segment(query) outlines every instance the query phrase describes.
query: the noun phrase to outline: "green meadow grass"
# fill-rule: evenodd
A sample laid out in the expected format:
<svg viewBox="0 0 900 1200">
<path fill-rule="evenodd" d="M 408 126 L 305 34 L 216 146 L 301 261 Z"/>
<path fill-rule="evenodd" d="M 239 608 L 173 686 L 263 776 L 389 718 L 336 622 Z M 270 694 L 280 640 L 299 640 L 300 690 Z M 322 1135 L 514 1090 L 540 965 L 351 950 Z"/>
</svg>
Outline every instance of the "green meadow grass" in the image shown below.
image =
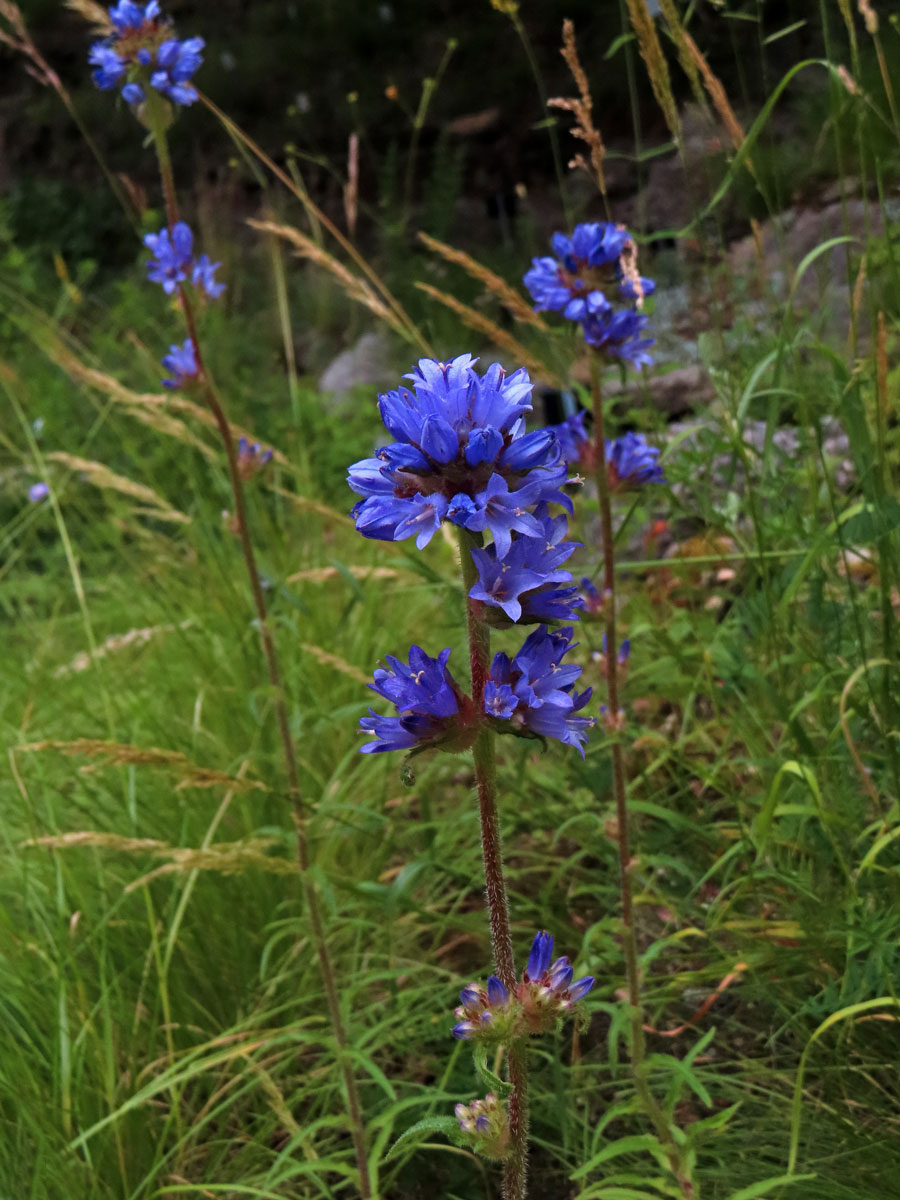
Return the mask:
<svg viewBox="0 0 900 1200">
<path fill-rule="evenodd" d="M 36 257 L 7 244 L 2 261 L 0 555 L 0 728 L 8 756 L 0 777 L 0 1196 L 8 1200 L 147 1200 L 160 1196 L 353 1197 L 355 1170 L 325 1001 L 306 925 L 281 759 L 242 559 L 227 520 L 228 479 L 211 430 L 181 413 L 192 443 L 136 419 L 134 409 L 59 369 L 58 345 L 139 393 L 157 393 L 159 350 L 177 337 L 177 317 L 134 276 L 116 285 L 54 280 Z M 895 264 L 890 236 L 868 245 L 864 321 L 886 313 L 885 358 L 871 339 L 822 338 L 816 312 L 791 315 L 776 301 L 730 327 L 716 308 L 699 350 L 717 388 L 698 438 L 668 437 L 661 415 L 611 404 L 614 422 L 635 422 L 660 437 L 669 484 L 620 506 L 622 619 L 634 646 L 627 683 L 629 796 L 635 819 L 636 897 L 653 1089 L 696 1142 L 702 1200 L 888 1200 L 900 1171 L 898 1053 L 900 749 L 897 744 L 898 482 Z M 404 1130 L 482 1092 L 466 1048 L 449 1037 L 456 992 L 490 962 L 470 756 L 422 756 L 407 777 L 397 756 L 360 757 L 356 724 L 369 705 L 365 682 L 383 654 L 452 646 L 455 669 L 465 677 L 464 625 L 453 545 L 437 537 L 426 552 L 359 539 L 347 518 L 346 464 L 368 453 L 380 434 L 372 395 L 364 388 L 336 415 L 308 381 L 285 378 L 277 296 L 268 293 L 265 256 L 247 253 L 231 268 L 243 281 L 229 312 L 209 311 L 203 336 L 231 416 L 285 456 L 248 485 L 251 521 L 273 623 L 310 818 L 310 843 L 365 1113 L 373 1177 L 383 1199 L 497 1197 L 496 1170 L 434 1136 L 389 1149 Z M 532 1195 L 554 1200 L 660 1200 L 680 1196 L 637 1109 L 628 1067 L 609 750 L 598 727 L 583 763 L 571 749 L 500 739 L 500 795 L 517 954 L 541 927 L 596 981 L 584 1025 L 534 1044 Z M 280 316 L 329 328 L 353 319 L 336 289 L 291 263 Z M 883 186 L 892 165 L 855 142 L 843 98 L 830 91 L 835 149 Z M 474 339 L 442 311 L 413 312 L 440 355 L 471 348 Z M 848 486 L 822 451 L 819 421 L 836 415 L 848 433 L 854 480 Z M 579 575 L 600 567 L 590 500 L 581 499 Z M 579 631 L 586 679 L 598 688 L 599 625 L 586 618 Z M 528 331 L 522 342 L 557 364 L 572 360 L 572 344 Z M 853 295 L 863 247 L 851 246 L 846 277 L 828 282 L 825 303 Z M 785 423 L 801 427 L 798 454 L 782 458 L 772 438 Z M 71 457 L 102 464 L 121 481 L 99 487 Z M 641 533 L 664 519 L 680 557 Z M 761 452 L 744 437 L 749 417 L 767 423 Z M 43 477 L 53 498 L 30 506 L 26 487 Z M 153 490 L 157 505 L 123 491 L 121 479 Z M 399 376 L 416 351 L 395 344 Z M 516 631 L 494 641 L 513 650 Z"/>
</svg>

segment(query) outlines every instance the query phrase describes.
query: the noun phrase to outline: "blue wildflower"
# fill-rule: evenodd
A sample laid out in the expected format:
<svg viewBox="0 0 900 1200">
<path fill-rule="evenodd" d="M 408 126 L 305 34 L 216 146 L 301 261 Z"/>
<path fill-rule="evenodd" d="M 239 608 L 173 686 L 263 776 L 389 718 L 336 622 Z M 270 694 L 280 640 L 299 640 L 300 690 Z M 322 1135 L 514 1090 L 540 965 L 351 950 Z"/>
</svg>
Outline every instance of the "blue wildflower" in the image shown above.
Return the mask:
<svg viewBox="0 0 900 1200">
<path fill-rule="evenodd" d="M 365 536 L 394 541 L 416 536 L 418 548 L 423 548 L 445 520 L 474 532 L 490 532 L 501 559 L 510 549 L 513 533 L 541 537 L 543 528 L 529 510 L 543 502 L 561 503 L 571 512 L 571 501 L 561 489 L 568 477 L 557 439 L 546 430 L 525 433 L 524 414 L 531 410 L 532 383 L 523 368 L 509 375 L 496 362 L 481 376 L 474 369 L 474 358 L 466 353 L 445 364 L 423 358 L 407 377 L 414 385 L 379 396 L 381 417 L 395 441 L 379 450 L 377 457 L 362 460 L 349 467 L 348 484 L 362 498 L 353 509 L 357 530 Z"/>
<path fill-rule="evenodd" d="M 551 962 L 554 940 L 551 934 L 545 931 L 539 931 L 535 937 L 531 948 L 527 964 L 523 976 L 525 982 L 538 979 L 547 971 Z"/>
<path fill-rule="evenodd" d="M 594 719 L 575 716 L 589 702 L 592 692 L 590 688 L 579 694 L 572 690 L 575 681 L 583 671 L 577 664 L 562 664 L 562 660 L 573 647 L 571 626 L 550 633 L 544 624 L 530 634 L 520 650 L 512 660 L 503 652 L 495 655 L 484 692 L 484 711 L 498 722 L 510 721 L 511 731 L 521 736 L 551 738 L 576 747 L 583 757 L 587 731 L 595 723 Z M 502 725 L 497 725 L 498 732 L 506 732 Z"/>
<path fill-rule="evenodd" d="M 48 497 L 50 493 L 49 485 L 43 481 L 39 481 L 31 485 L 28 491 L 28 497 L 30 502 L 37 503 Z"/>
<path fill-rule="evenodd" d="M 156 68 L 149 77 L 151 85 L 175 103 L 181 105 L 189 105 L 197 99 L 197 89 L 188 81 L 202 63 L 202 51 L 205 44 L 203 38 L 195 37 L 182 42 L 175 39 L 166 40 L 158 49 L 155 64 Z"/>
<path fill-rule="evenodd" d="M 501 558 L 496 545 L 471 550 L 472 556 L 478 570 L 479 578 L 469 592 L 469 596 L 489 606 L 501 609 L 511 622 L 530 623 L 553 620 L 578 620 L 577 608 L 582 604 L 576 587 L 561 588 L 554 585 L 571 582 L 571 572 L 560 567 L 581 543 L 565 541 L 567 522 L 566 516 L 549 517 L 546 505 L 540 505 L 534 515 L 541 528 L 541 537 L 520 537 L 516 539 L 505 557 Z"/>
<path fill-rule="evenodd" d="M 184 221 L 177 221 L 170 231 L 164 227 L 159 233 L 145 235 L 144 242 L 154 257 L 147 262 L 147 277 L 150 281 L 160 283 L 166 293 L 172 295 L 178 286 L 189 279 L 195 288 L 201 288 L 212 298 L 217 298 L 225 289 L 226 285 L 215 280 L 214 273 L 220 264 L 211 262 L 206 254 L 195 259 L 193 253 L 194 234 Z"/>
<path fill-rule="evenodd" d="M 103 90 L 108 90 L 113 88 L 119 83 L 127 68 L 126 64 L 112 46 L 102 42 L 98 42 L 91 47 L 88 57 L 89 63 L 95 67 L 92 77 L 97 87 Z"/>
<path fill-rule="evenodd" d="M 250 478 L 269 463 L 274 455 L 271 448 L 263 451 L 260 443 L 250 443 L 246 437 L 240 436 L 238 444 L 238 452 L 237 457 L 238 471 L 242 479 L 246 480 Z"/>
<path fill-rule="evenodd" d="M 545 256 L 532 259 L 532 266 L 523 279 L 535 302 L 535 311 L 556 311 L 573 321 L 582 321 L 589 317 L 603 317 L 611 312 L 610 288 L 616 286 L 620 295 L 634 301 L 639 297 L 634 278 L 640 279 L 640 298 L 654 291 L 654 282 L 637 277 L 632 268 L 634 243 L 625 229 L 610 222 L 578 224 L 570 238 L 562 233 L 553 234 L 552 242 L 555 257 Z"/>
<path fill-rule="evenodd" d="M 145 100 L 145 94 L 141 85 L 135 82 L 129 82 L 122 87 L 122 97 L 130 104 L 135 105 L 141 103 Z"/>
<path fill-rule="evenodd" d="M 561 233 L 554 234 L 551 243 L 555 254 L 567 270 L 574 273 L 585 267 L 596 268 L 618 263 L 629 240 L 626 229 L 611 222 L 580 223 L 576 226 L 571 237 Z"/>
<path fill-rule="evenodd" d="M 573 982 L 574 971 L 567 957 L 553 958 L 554 939 L 547 931 L 540 931 L 534 939 L 526 966 L 521 979 L 512 991 L 495 976 L 489 976 L 485 987 L 471 982 L 460 993 L 461 1004 L 454 1011 L 457 1022 L 452 1031 L 454 1037 L 463 1040 L 486 1042 L 506 1041 L 526 1033 L 538 1034 L 554 1028 L 558 1017 L 564 1014 L 590 991 L 594 982 L 593 977 L 587 976 Z"/>
<path fill-rule="evenodd" d="M 130 104 L 138 104 L 146 98 L 145 87 L 151 86 L 177 105 L 189 105 L 197 99 L 197 92 L 190 80 L 202 63 L 203 39 L 198 37 L 182 40 L 172 37 L 172 26 L 162 18 L 160 4 L 155 0 L 142 4 L 124 0 L 108 10 L 113 32 L 108 38 L 93 45 L 89 52 L 89 61 L 95 68 L 93 75 L 96 85 L 103 90 L 112 89 L 124 81 L 122 91 L 123 98 Z"/>
<path fill-rule="evenodd" d="M 145 234 L 144 243 L 154 256 L 147 263 L 149 280 L 161 284 L 166 294 L 174 293 L 178 285 L 186 280 L 193 264 L 193 235 L 188 225 L 181 220 L 172 227 L 171 236 L 168 228 L 164 228 L 157 234 Z"/>
<path fill-rule="evenodd" d="M 191 279 L 194 287 L 202 288 L 210 298 L 218 298 L 226 288 L 225 284 L 215 280 L 214 275 L 221 263 L 211 263 L 208 255 L 203 254 L 194 262 Z"/>
<path fill-rule="evenodd" d="M 155 21 L 160 15 L 161 10 L 158 0 L 152 0 L 144 6 L 127 0 L 122 0 L 108 10 L 109 19 L 118 33 L 124 35 L 139 30 L 143 25 Z"/>
<path fill-rule="evenodd" d="M 590 991 L 594 983 L 593 977 L 587 976 L 573 982 L 574 971 L 566 956 L 553 960 L 554 937 L 546 931 L 540 931 L 535 937 L 521 983 L 516 990 L 516 1000 L 520 1008 L 520 1019 L 525 1029 L 532 1033 L 540 1033 L 554 1028 L 558 1017 L 566 1012 Z"/>
<path fill-rule="evenodd" d="M 444 649 L 437 659 L 429 658 L 419 646 L 412 646 L 408 665 L 392 656 L 385 656 L 389 669 L 377 668 L 370 688 L 392 703 L 400 715 L 396 717 L 383 717 L 370 709 L 370 716 L 360 720 L 360 729 L 375 735 L 375 740 L 361 747 L 362 753 L 376 753 L 397 749 L 418 750 L 440 745 L 450 749 L 463 749 L 470 745 L 476 732 L 472 702 L 461 691 L 447 668 L 450 649 Z"/>
<path fill-rule="evenodd" d="M 666 483 L 665 476 L 657 461 L 660 454 L 659 449 L 650 445 L 642 435 L 633 432 L 629 432 L 622 436 L 606 443 L 607 470 L 611 489 L 624 489 L 650 483 Z"/>
<path fill-rule="evenodd" d="M 452 1031 L 453 1036 L 460 1040 L 498 1041 L 507 1037 L 510 1032 L 510 992 L 497 976 L 490 975 L 485 987 L 469 983 L 460 993 L 460 1005 L 454 1013 L 458 1020 Z"/>
<path fill-rule="evenodd" d="M 162 380 L 162 386 L 172 389 L 182 388 L 188 380 L 197 377 L 198 370 L 192 338 L 188 337 L 180 348 L 178 345 L 171 345 L 168 354 L 161 361 L 166 370 L 170 372 L 172 378 Z"/>
<path fill-rule="evenodd" d="M 639 368 L 653 363 L 648 351 L 654 343 L 654 338 L 642 336 L 648 324 L 646 316 L 631 310 L 615 311 L 610 307 L 606 312 L 589 315 L 581 322 L 586 342 L 596 350 L 630 363 Z"/>
<path fill-rule="evenodd" d="M 563 458 L 571 465 L 580 461 L 585 447 L 590 443 L 590 436 L 587 431 L 585 423 L 587 418 L 587 412 L 582 409 L 570 415 L 561 423 L 546 427 L 555 434 L 559 443 Z"/>
</svg>

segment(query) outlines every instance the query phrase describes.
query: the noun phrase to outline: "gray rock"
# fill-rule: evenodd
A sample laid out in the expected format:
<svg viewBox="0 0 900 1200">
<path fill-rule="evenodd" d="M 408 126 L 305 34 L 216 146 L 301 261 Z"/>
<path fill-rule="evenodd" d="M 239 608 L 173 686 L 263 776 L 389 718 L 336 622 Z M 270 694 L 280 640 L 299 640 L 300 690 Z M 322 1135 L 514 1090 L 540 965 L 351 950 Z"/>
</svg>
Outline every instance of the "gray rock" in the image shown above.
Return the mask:
<svg viewBox="0 0 900 1200">
<path fill-rule="evenodd" d="M 375 390 L 396 382 L 397 371 L 392 360 L 390 339 L 384 334 L 374 330 L 362 335 L 352 347 L 338 355 L 326 368 L 319 380 L 320 392 L 329 399 L 330 407 L 337 409 L 352 399 L 354 390 L 365 385 Z"/>
</svg>

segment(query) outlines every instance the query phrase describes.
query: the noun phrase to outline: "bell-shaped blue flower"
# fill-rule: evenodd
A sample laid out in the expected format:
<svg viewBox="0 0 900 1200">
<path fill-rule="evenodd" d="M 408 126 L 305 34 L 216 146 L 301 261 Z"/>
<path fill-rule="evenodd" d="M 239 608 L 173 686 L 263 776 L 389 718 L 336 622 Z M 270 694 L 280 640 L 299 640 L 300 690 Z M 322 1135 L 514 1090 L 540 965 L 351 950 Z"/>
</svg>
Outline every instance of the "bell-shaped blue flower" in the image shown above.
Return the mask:
<svg viewBox="0 0 900 1200">
<path fill-rule="evenodd" d="M 579 694 L 572 690 L 583 669 L 575 664 L 565 664 L 561 661 L 573 647 L 571 626 L 551 632 L 543 625 L 532 632 L 513 659 L 501 652 L 494 657 L 484 696 L 485 712 L 496 721 L 498 731 L 504 732 L 504 721 L 509 723 L 509 732 L 524 736 L 551 738 L 576 747 L 583 756 L 587 732 L 595 723 L 594 719 L 575 715 L 587 704 L 592 694 L 591 688 Z M 515 708 L 511 708 L 510 691 L 517 700 Z"/>
<path fill-rule="evenodd" d="M 531 410 L 531 381 L 523 369 L 508 375 L 496 362 L 479 376 L 471 355 L 463 355 L 445 364 L 424 358 L 408 376 L 413 387 L 403 386 L 378 398 L 382 418 L 396 442 L 379 450 L 381 480 L 374 479 L 373 459 L 362 460 L 349 469 L 348 484 L 362 498 L 353 509 L 358 531 L 366 536 L 395 541 L 426 528 L 430 533 L 416 544 L 423 546 L 445 519 L 475 533 L 490 533 L 500 558 L 509 550 L 513 533 L 539 537 L 541 531 L 530 511 L 542 502 L 561 503 L 571 511 L 571 501 L 562 490 L 568 475 L 555 438 L 539 430 L 537 439 L 525 432 L 524 414 Z"/>
<path fill-rule="evenodd" d="M 666 483 L 665 476 L 658 462 L 660 452 L 658 448 L 650 445 L 642 435 L 633 432 L 629 432 L 624 435 L 606 443 L 607 464 L 610 487 L 614 490 L 631 488 L 650 483 Z"/>
<path fill-rule="evenodd" d="M 562 565 L 581 543 L 566 541 L 567 520 L 564 514 L 552 519 L 549 515 L 545 503 L 535 510 L 534 517 L 542 531 L 539 537 L 525 536 L 515 538 L 508 552 L 501 558 L 497 544 L 471 550 L 472 557 L 478 571 L 478 579 L 469 592 L 470 597 L 490 606 L 501 609 L 511 622 L 529 622 L 578 619 L 577 610 L 582 603 L 577 587 L 561 588 L 554 585 L 571 582 L 573 577 Z"/>
<path fill-rule="evenodd" d="M 169 353 L 162 360 L 162 364 L 170 373 L 172 378 L 161 380 L 164 387 L 171 389 L 182 388 L 188 380 L 196 377 L 198 373 L 198 368 L 192 339 L 188 337 L 182 346 L 174 345 L 170 346 Z"/>
<path fill-rule="evenodd" d="M 386 656 L 386 667 L 376 670 L 371 688 L 394 705 L 398 715 L 394 717 L 381 716 L 372 710 L 360 723 L 361 730 L 375 735 L 375 740 L 361 747 L 362 753 L 377 753 L 395 749 L 420 750 L 441 746 L 452 749 L 463 749 L 470 745 L 477 731 L 471 700 L 461 691 L 447 668 L 450 650 L 446 648 L 436 659 L 430 658 L 418 645 L 410 649 L 408 664 L 392 656 Z"/>
<path fill-rule="evenodd" d="M 93 78 L 99 89 L 108 90 L 123 82 L 122 95 L 129 104 L 137 104 L 145 99 L 145 88 L 149 86 L 164 95 L 175 105 L 189 105 L 197 99 L 197 90 L 190 81 L 202 63 L 203 38 L 196 37 L 183 40 L 174 37 L 171 25 L 163 19 L 159 3 L 155 0 L 142 4 L 123 0 L 109 9 L 109 17 L 113 30 L 108 38 L 93 45 L 89 52 L 89 61 L 95 67 Z"/>
<path fill-rule="evenodd" d="M 627 310 L 614 311 L 610 308 L 608 312 L 589 315 L 582 323 L 585 340 L 591 347 L 611 358 L 619 359 L 639 368 L 652 364 L 652 359 L 648 352 L 655 339 L 643 336 L 648 324 L 647 318 L 638 312 Z"/>
<path fill-rule="evenodd" d="M 551 963 L 554 941 L 553 936 L 545 931 L 539 931 L 533 941 L 525 971 L 523 977 L 526 981 L 539 979 L 547 971 Z"/>
</svg>

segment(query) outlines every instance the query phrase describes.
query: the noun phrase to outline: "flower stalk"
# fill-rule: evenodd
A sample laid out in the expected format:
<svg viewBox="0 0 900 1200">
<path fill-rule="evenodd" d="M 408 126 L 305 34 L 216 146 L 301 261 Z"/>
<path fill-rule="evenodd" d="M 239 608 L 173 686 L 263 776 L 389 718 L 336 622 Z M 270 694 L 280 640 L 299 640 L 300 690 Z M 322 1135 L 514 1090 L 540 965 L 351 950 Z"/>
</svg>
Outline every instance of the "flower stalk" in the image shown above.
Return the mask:
<svg viewBox="0 0 900 1200">
<path fill-rule="evenodd" d="M 348 1040 L 340 1005 L 335 971 L 328 948 L 317 892 L 309 876 L 310 860 L 307 830 L 307 806 L 303 799 L 296 754 L 290 728 L 278 657 L 250 532 L 239 457 L 227 415 L 203 357 L 194 310 L 185 286 L 178 284 L 180 306 L 193 350 L 197 374 L 205 400 L 214 418 L 225 452 L 234 507 L 235 526 L 253 599 L 287 777 L 289 802 L 296 831 L 297 856 L 310 933 L 320 970 L 329 1017 L 336 1042 L 351 1135 L 359 1176 L 359 1189 L 362 1200 L 370 1200 L 373 1194 L 370 1180 L 364 1123 L 355 1075 L 347 1055 Z M 151 95 L 147 103 L 147 116 L 156 150 L 170 234 L 179 220 L 176 193 L 166 134 L 164 102 Z"/>
<path fill-rule="evenodd" d="M 593 419 L 593 456 L 600 514 L 603 551 L 603 610 L 605 618 L 605 642 L 604 651 L 607 700 L 607 731 L 610 738 L 618 852 L 622 941 L 630 1017 L 629 1053 L 633 1077 L 639 1101 L 668 1152 L 671 1166 L 686 1200 L 694 1200 L 695 1192 L 679 1146 L 662 1109 L 648 1083 L 642 994 L 633 905 L 632 874 L 635 864 L 631 854 L 625 766 L 621 737 L 617 632 L 615 550 L 601 375 L 601 353 L 592 351 L 590 358 Z"/>
<path fill-rule="evenodd" d="M 484 724 L 472 746 L 479 806 L 483 864 L 494 962 L 497 976 L 510 993 L 517 987 L 497 804 L 495 737 L 493 730 Z M 504 1165 L 503 1200 L 524 1200 L 526 1192 L 528 1116 L 528 1074 L 527 1049 L 523 1038 L 515 1038 L 508 1048 L 508 1066 L 511 1089 L 509 1100 L 509 1153 Z M 470 533 L 460 529 L 460 551 L 461 573 L 464 587 L 474 710 L 480 715 L 484 713 L 484 691 L 490 668 L 490 626 L 480 620 L 477 610 L 479 602 L 467 595 L 478 580 L 478 572 L 470 551 L 478 544 Z"/>
</svg>

